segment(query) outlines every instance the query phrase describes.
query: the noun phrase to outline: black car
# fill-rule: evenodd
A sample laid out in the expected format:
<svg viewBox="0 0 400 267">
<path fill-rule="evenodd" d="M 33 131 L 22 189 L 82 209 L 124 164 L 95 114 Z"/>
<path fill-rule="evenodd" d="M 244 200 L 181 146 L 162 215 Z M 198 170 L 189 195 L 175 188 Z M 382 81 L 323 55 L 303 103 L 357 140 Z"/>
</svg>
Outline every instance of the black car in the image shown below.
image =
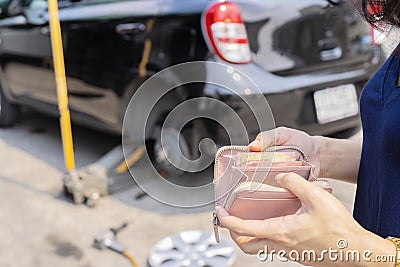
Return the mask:
<svg viewBox="0 0 400 267">
<path fill-rule="evenodd" d="M 374 44 L 370 29 L 347 3 L 340 2 L 336 6 L 325 0 L 234 0 L 230 2 L 203 0 L 59 0 L 59 15 L 61 23 L 72 121 L 105 131 L 121 134 L 124 112 L 131 97 L 144 81 L 161 70 L 179 63 L 194 61 L 220 62 L 239 70 L 251 78 L 259 87 L 271 106 L 277 126 L 288 126 L 304 130 L 311 134 L 329 135 L 345 131 L 349 133 L 360 126 L 358 111 L 358 96 L 366 81 L 382 62 L 381 48 Z M 19 106 L 27 106 L 49 114 L 58 115 L 56 89 L 53 73 L 50 33 L 48 22 L 47 4 L 46 0 L 10 0 L 1 2 L 0 37 L 0 66 L 1 94 L 0 126 L 12 125 L 17 120 Z M 170 95 L 170 103 L 157 110 L 155 124 L 159 124 L 172 108 L 190 97 L 205 96 L 216 98 L 239 110 L 241 105 L 238 95 L 246 93 L 239 91 L 233 94 L 213 86 L 197 84 L 187 92 L 181 89 Z M 214 123 L 205 122 L 203 127 L 218 144 L 225 142 L 218 139 Z M 193 134 L 189 128 L 184 137 L 191 139 Z M 248 129 L 251 136 L 257 134 L 257 129 Z M 152 135 L 148 139 L 158 139 Z"/>
</svg>

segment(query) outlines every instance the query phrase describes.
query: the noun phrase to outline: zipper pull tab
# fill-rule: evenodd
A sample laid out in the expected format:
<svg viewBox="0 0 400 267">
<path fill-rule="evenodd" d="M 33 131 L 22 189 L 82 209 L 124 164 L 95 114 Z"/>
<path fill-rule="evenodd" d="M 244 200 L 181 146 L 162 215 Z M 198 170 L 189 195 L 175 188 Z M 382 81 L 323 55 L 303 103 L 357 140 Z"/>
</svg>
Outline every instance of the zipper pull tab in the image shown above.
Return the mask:
<svg viewBox="0 0 400 267">
<path fill-rule="evenodd" d="M 212 221 L 214 233 L 216 242 L 218 243 L 220 242 L 219 229 L 218 229 L 220 225 L 220 223 L 215 211 L 213 213 L 213 219 Z"/>
</svg>

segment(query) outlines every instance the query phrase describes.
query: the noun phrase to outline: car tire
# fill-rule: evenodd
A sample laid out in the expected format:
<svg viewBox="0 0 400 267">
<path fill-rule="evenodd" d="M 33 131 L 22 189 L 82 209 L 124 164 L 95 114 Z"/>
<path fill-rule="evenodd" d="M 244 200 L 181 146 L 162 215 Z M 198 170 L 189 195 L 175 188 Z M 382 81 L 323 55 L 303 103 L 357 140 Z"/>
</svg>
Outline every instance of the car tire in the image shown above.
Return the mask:
<svg viewBox="0 0 400 267">
<path fill-rule="evenodd" d="M 153 163 L 158 172 L 165 178 L 171 178 L 178 177 L 185 173 L 185 171 L 180 169 L 173 165 L 164 153 L 162 144 L 161 143 L 161 130 L 160 126 L 156 126 L 157 129 L 154 130 L 154 142 L 152 145 L 152 153 Z M 174 162 L 178 161 L 179 157 L 183 156 L 190 159 L 190 154 L 188 146 L 185 139 L 181 135 L 177 130 L 173 129 L 164 129 L 166 136 L 165 140 L 168 140 L 164 145 L 164 149 L 167 149 L 170 153 L 169 157 L 175 158 Z M 179 140 L 179 148 L 176 147 L 174 140 Z"/>
<path fill-rule="evenodd" d="M 4 95 L 1 88 L 0 89 L 0 127 L 6 127 L 11 126 L 16 123 L 19 117 L 19 108 L 17 105 L 10 103 Z"/>
</svg>

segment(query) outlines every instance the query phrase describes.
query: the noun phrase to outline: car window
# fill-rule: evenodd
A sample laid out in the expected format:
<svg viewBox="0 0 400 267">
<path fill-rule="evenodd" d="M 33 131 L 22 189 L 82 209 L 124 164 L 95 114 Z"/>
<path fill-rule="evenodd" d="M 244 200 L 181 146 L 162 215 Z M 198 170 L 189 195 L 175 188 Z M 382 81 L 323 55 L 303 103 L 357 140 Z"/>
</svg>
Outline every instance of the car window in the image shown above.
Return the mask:
<svg viewBox="0 0 400 267">
<path fill-rule="evenodd" d="M 23 3 L 24 6 L 28 6 L 33 2 L 46 2 L 47 4 L 47 0 L 24 0 Z M 68 2 L 71 0 L 56 0 L 59 2 Z M 1 1 L 3 0 L 0 0 Z"/>
<path fill-rule="evenodd" d="M 42 9 L 47 7 L 47 0 L 0 0 L 0 18 L 2 18 L 16 15 L 21 13 L 21 8 L 38 9 Z M 87 2 L 92 3 L 96 2 L 111 1 L 109 0 L 79 0 L 81 1 L 73 0 L 57 0 L 60 8 L 68 6 L 73 2 L 83 2 L 83 3 Z M 113 0 L 116 1 L 122 1 L 120 0 Z"/>
<path fill-rule="evenodd" d="M 42 9 L 44 6 L 47 7 L 47 0 L 24 0 L 23 2 L 23 6 L 26 7 L 32 8 L 34 9 L 38 8 Z M 66 6 L 70 4 L 72 2 L 69 0 L 57 0 L 58 3 L 60 8 Z"/>
<path fill-rule="evenodd" d="M 0 8 L 2 9 L 7 8 L 7 7 L 11 1 L 12 0 L 0 0 Z"/>
<path fill-rule="evenodd" d="M 0 10 L 1 17 L 12 16 L 20 13 L 21 9 L 21 2 L 18 0 L 0 0 L 0 6 L 1 12 Z"/>
<path fill-rule="evenodd" d="M 86 4 L 86 3 L 90 4 L 88 3 L 97 3 L 110 2 L 114 2 L 129 1 L 141 1 L 139 0 L 80 0 L 79 2 Z M 150 0 L 144 0 L 147 1 L 152 1 Z"/>
<path fill-rule="evenodd" d="M 7 7 L 9 4 L 11 0 L 0 0 L 0 11 L 1 17 L 5 16 L 7 12 L 5 11 L 7 11 Z"/>
</svg>

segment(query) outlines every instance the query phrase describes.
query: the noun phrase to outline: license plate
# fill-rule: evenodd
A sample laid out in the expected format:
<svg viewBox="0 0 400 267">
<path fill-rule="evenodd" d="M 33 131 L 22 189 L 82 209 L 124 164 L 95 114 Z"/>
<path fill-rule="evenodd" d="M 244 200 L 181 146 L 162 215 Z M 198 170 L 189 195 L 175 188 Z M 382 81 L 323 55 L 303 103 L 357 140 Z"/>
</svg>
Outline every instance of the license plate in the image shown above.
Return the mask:
<svg viewBox="0 0 400 267">
<path fill-rule="evenodd" d="M 348 117 L 353 116 L 358 114 L 359 110 L 358 101 L 356 93 L 355 86 L 351 84 L 347 85 L 343 85 L 314 92 L 314 99 L 318 123 L 325 124 L 330 122 L 335 121 Z"/>
</svg>

